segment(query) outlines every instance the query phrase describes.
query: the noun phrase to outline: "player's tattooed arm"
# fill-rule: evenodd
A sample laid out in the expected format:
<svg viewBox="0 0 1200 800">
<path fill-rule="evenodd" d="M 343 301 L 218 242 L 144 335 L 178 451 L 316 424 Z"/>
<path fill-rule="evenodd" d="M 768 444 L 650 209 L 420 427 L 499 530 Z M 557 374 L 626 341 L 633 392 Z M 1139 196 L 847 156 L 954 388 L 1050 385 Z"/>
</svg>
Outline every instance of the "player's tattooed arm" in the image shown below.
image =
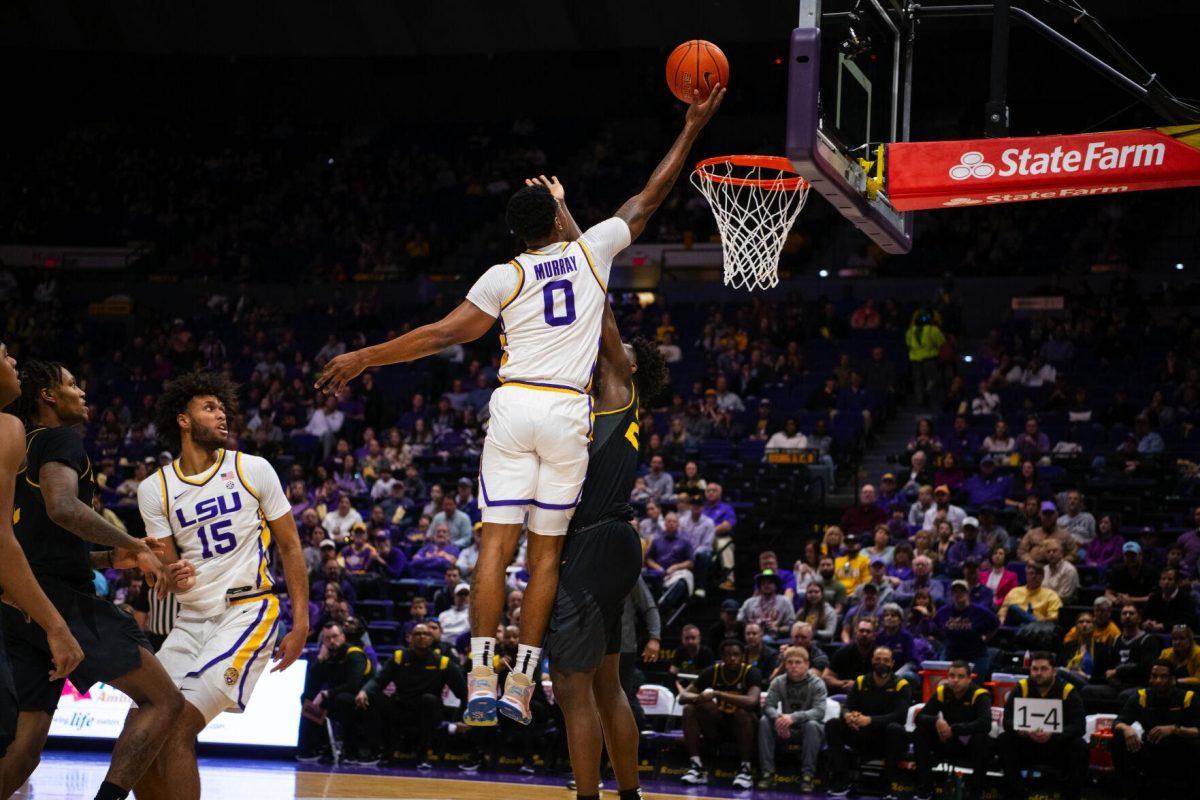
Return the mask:
<svg viewBox="0 0 1200 800">
<path fill-rule="evenodd" d="M 550 192 L 557 204 L 557 217 L 562 229 L 569 239 L 575 240 L 581 237 L 583 233 L 571 214 L 565 202 L 565 190 L 556 175 L 547 178 L 544 174 L 532 179 L 526 179 L 525 184 L 529 186 L 543 185 Z"/>
<path fill-rule="evenodd" d="M 60 462 L 50 462 L 41 467 L 39 477 L 41 490 L 48 516 L 57 525 L 86 541 L 108 547 L 124 549 L 136 554 L 137 565 L 144 571 L 148 586 L 158 587 L 160 594 L 166 591 L 166 585 L 158 586 L 164 577 L 164 567 L 145 541 L 131 536 L 112 525 L 78 497 L 79 474 L 72 468 Z"/>
<path fill-rule="evenodd" d="M 640 193 L 631 198 L 616 212 L 616 216 L 624 220 L 629 225 L 631 241 L 637 239 L 645 228 L 648 220 L 666 198 L 674 186 L 694 142 L 720 106 L 727 90 L 718 83 L 707 99 L 701 102 L 697 91 L 687 113 L 683 129 Z"/>
<path fill-rule="evenodd" d="M 67 677 L 83 660 L 84 654 L 63 618 L 44 593 L 33 574 L 12 527 L 15 477 L 25 453 L 19 443 L 24 441 L 25 430 L 19 420 L 9 415 L 0 415 L 0 484 L 0 584 L 4 589 L 4 600 L 19 608 L 39 625 L 46 633 L 53 664 L 49 677 L 51 681 Z"/>
</svg>

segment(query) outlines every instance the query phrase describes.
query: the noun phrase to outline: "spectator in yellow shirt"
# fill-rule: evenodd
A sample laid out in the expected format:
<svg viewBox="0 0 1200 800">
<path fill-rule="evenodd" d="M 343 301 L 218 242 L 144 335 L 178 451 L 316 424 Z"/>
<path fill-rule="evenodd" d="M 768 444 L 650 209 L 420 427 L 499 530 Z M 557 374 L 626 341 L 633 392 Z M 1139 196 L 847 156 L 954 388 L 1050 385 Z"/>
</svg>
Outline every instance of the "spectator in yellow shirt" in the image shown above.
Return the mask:
<svg viewBox="0 0 1200 800">
<path fill-rule="evenodd" d="M 1013 624 L 1023 624 L 1036 621 L 1057 621 L 1062 602 L 1058 594 L 1042 585 L 1044 575 L 1041 565 L 1035 562 L 1027 562 L 1026 567 L 1026 584 L 1013 589 L 1007 594 L 999 611 L 999 617 L 1002 623 L 1009 624 L 1010 616 Z"/>
<path fill-rule="evenodd" d="M 1097 644 L 1109 646 L 1121 633 L 1120 629 L 1112 620 L 1113 603 L 1108 597 L 1101 595 L 1093 601 L 1094 628 L 1093 639 Z M 1064 644 L 1070 644 L 1078 639 L 1077 626 L 1073 626 L 1064 637 Z"/>
<path fill-rule="evenodd" d="M 1171 633 L 1172 646 L 1163 650 L 1158 659 L 1170 662 L 1173 666 L 1173 672 L 1177 680 L 1178 685 L 1189 687 L 1200 685 L 1200 644 L 1196 644 L 1194 635 L 1188 626 L 1183 624 L 1174 626 Z"/>
<path fill-rule="evenodd" d="M 845 540 L 846 554 L 835 558 L 835 576 L 843 585 L 846 589 L 847 595 L 852 595 L 859 586 L 870 581 L 868 556 L 861 551 L 861 543 L 857 536 L 847 536 Z"/>
</svg>

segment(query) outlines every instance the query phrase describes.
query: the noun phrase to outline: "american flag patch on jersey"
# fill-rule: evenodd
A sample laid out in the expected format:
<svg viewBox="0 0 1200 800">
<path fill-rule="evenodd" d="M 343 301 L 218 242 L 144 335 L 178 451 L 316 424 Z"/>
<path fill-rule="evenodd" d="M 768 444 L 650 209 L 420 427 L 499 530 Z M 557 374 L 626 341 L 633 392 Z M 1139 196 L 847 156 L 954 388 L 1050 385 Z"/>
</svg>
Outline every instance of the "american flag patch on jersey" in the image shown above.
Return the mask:
<svg viewBox="0 0 1200 800">
<path fill-rule="evenodd" d="M 220 479 L 225 480 L 233 479 L 235 474 L 233 470 L 220 474 Z"/>
</svg>

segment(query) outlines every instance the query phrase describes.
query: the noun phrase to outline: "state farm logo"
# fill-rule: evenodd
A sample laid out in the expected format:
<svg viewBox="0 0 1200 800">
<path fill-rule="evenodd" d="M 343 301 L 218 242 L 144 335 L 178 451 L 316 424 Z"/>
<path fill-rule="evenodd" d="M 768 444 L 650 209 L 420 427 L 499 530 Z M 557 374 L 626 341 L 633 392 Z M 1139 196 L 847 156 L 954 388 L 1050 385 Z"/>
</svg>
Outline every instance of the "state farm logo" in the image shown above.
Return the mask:
<svg viewBox="0 0 1200 800">
<path fill-rule="evenodd" d="M 960 197 L 958 198 L 954 198 L 944 203 L 943 206 L 948 207 L 956 207 L 982 204 L 984 201 L 972 198 Z"/>
<path fill-rule="evenodd" d="M 977 151 L 969 151 L 961 155 L 960 163 L 950 168 L 948 176 L 957 181 L 962 181 L 971 178 L 985 179 L 991 177 L 996 171 L 994 166 L 984 160 L 983 154 Z"/>
</svg>

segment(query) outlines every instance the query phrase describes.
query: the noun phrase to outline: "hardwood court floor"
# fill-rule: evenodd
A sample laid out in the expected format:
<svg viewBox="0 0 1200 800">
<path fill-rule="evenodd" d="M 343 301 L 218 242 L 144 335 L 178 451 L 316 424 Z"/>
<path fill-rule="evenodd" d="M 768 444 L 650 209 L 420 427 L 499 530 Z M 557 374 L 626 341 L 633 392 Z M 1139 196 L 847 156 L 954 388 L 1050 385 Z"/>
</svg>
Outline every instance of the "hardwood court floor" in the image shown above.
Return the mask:
<svg viewBox="0 0 1200 800">
<path fill-rule="evenodd" d="M 288 761 L 217 758 L 207 758 L 200 760 L 204 800 L 315 800 L 319 798 L 403 798 L 414 800 L 573 800 L 574 795 L 565 788 L 560 778 L 523 778 L 506 774 L 484 774 L 468 779 L 452 777 L 453 773 L 432 773 L 428 776 L 354 768 L 341 769 L 311 768 Z M 48 751 L 28 784 L 14 796 L 22 800 L 91 800 L 108 767 L 108 754 Z M 684 791 L 678 784 L 659 784 L 646 788 L 646 800 L 671 800 L 676 797 L 691 800 L 724 800 L 737 797 L 764 800 L 795 797 L 795 792 L 735 792 L 726 785 L 700 788 L 693 793 Z M 615 791 L 604 792 L 606 800 L 615 799 Z"/>
</svg>

